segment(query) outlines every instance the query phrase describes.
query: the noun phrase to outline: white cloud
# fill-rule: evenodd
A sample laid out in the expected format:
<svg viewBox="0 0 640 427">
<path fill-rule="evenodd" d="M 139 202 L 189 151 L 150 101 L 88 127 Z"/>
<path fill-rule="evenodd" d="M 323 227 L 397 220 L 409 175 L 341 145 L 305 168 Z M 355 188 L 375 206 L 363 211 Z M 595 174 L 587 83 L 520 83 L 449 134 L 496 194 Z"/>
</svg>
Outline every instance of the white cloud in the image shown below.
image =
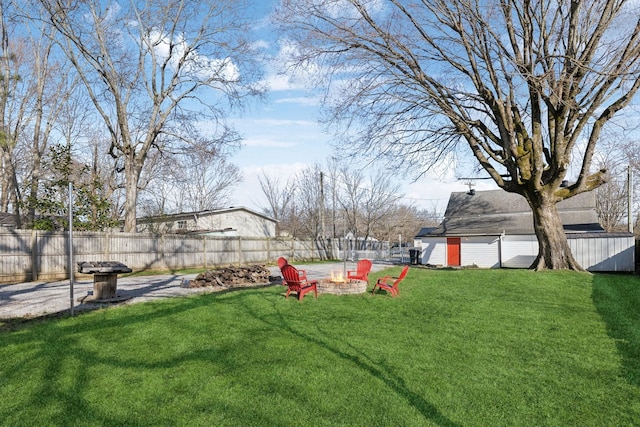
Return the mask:
<svg viewBox="0 0 640 427">
<path fill-rule="evenodd" d="M 292 126 L 307 127 L 311 126 L 316 127 L 318 122 L 307 120 L 303 120 L 281 119 L 258 119 L 254 121 L 256 124 L 270 126 L 285 126 L 289 127 Z"/>
<path fill-rule="evenodd" d="M 285 141 L 272 138 L 264 137 L 250 137 L 243 140 L 243 146 L 247 147 L 251 147 L 258 148 L 256 147 L 267 148 L 289 148 L 295 146 L 295 143 L 291 141 Z"/>
<path fill-rule="evenodd" d="M 164 34 L 160 31 L 156 30 L 149 33 L 149 44 L 153 47 L 158 63 L 168 62 L 175 70 L 183 62 L 182 66 L 185 73 L 192 73 L 203 79 L 208 79 L 221 80 L 225 82 L 233 82 L 239 80 L 239 70 L 236 64 L 229 58 L 209 58 L 200 54 L 196 51 L 189 51 L 191 47 L 182 35 L 175 36 L 172 41 L 168 35 Z"/>
<path fill-rule="evenodd" d="M 262 39 L 258 40 L 257 40 L 252 43 L 252 48 L 256 50 L 266 50 L 270 48 L 271 44 L 269 41 Z"/>
<path fill-rule="evenodd" d="M 267 80 L 270 84 L 271 90 L 280 90 L 303 89 L 315 86 L 321 77 L 320 73 L 321 69 L 318 65 L 310 61 L 300 64 L 295 60 L 303 56 L 299 46 L 291 40 L 285 38 L 278 40 L 278 50 L 267 65 L 268 71 L 268 75 Z"/>
<path fill-rule="evenodd" d="M 309 96 L 305 97 L 297 97 L 281 98 L 274 101 L 275 104 L 286 104 L 288 103 L 293 104 L 297 104 L 307 106 L 317 106 L 321 104 L 321 100 L 316 97 Z"/>
<path fill-rule="evenodd" d="M 304 89 L 304 87 L 301 83 L 293 81 L 288 75 L 278 74 L 273 71 L 268 72 L 266 77 L 262 82 L 273 92 Z"/>
</svg>

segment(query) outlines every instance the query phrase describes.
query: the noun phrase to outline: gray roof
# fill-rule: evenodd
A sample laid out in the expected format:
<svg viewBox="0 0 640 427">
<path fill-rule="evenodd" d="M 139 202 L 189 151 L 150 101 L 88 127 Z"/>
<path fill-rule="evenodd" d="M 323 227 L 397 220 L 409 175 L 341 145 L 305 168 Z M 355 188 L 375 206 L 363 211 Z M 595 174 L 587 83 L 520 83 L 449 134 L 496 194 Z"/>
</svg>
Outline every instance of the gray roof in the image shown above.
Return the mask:
<svg viewBox="0 0 640 427">
<path fill-rule="evenodd" d="M 513 235 L 525 235 L 534 234 L 533 223 L 533 218 L 530 207 L 523 196 L 501 190 L 479 191 L 474 194 L 463 192 L 455 192 L 451 194 L 443 222 L 436 229 L 424 234 L 419 233 L 417 237 L 432 236 L 499 235 L 503 233 Z M 559 202 L 557 207 L 566 232 L 604 232 L 599 222 L 595 208 L 595 192 L 587 192 Z"/>
<path fill-rule="evenodd" d="M 142 224 L 146 224 L 156 222 L 176 221 L 183 218 L 193 218 L 194 216 L 199 216 L 216 215 L 236 211 L 245 211 L 255 215 L 274 222 L 278 222 L 278 221 L 262 213 L 243 206 L 233 207 L 210 210 L 197 211 L 191 212 L 183 212 L 172 214 L 168 214 L 149 216 L 137 218 L 137 223 Z"/>
<path fill-rule="evenodd" d="M 11 228 L 15 228 L 16 224 L 15 218 L 15 214 L 13 213 L 8 213 L 0 212 L 0 227 Z"/>
</svg>

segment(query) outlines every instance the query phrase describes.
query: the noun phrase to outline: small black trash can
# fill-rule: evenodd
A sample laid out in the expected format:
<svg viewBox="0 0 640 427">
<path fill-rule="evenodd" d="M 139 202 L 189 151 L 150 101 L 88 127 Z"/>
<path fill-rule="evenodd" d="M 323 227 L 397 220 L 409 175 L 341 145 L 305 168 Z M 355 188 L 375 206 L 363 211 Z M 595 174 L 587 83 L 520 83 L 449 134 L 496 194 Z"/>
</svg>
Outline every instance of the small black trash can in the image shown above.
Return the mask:
<svg viewBox="0 0 640 427">
<path fill-rule="evenodd" d="M 412 248 L 413 249 L 409 249 L 410 263 L 412 265 L 416 265 L 417 263 L 417 250 Z"/>
</svg>

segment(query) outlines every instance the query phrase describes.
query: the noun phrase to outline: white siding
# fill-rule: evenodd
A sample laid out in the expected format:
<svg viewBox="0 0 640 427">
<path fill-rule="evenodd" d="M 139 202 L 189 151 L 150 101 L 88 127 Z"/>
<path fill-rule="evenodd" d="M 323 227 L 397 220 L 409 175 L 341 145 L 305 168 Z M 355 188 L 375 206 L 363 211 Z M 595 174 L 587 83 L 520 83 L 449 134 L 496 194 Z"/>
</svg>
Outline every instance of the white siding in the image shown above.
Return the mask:
<svg viewBox="0 0 640 427">
<path fill-rule="evenodd" d="M 141 219 L 138 224 L 138 232 L 171 233 L 190 231 L 203 232 L 213 236 L 270 238 L 275 236 L 276 221 L 243 208 L 224 210 L 187 214 L 169 215 L 151 220 Z"/>
<path fill-rule="evenodd" d="M 421 261 L 423 265 L 431 264 L 430 265 L 442 266 L 446 265 L 446 238 L 437 237 L 431 238 L 425 237 L 421 239 L 421 244 L 416 246 L 421 248 Z"/>
<path fill-rule="evenodd" d="M 496 268 L 500 267 L 500 245 L 498 236 L 474 236 L 470 237 L 465 237 L 461 238 L 461 266 L 475 266 L 483 268 Z"/>
<path fill-rule="evenodd" d="M 502 246 L 501 250 L 502 262 L 502 267 L 511 268 L 528 268 L 532 264 L 536 257 L 538 252 L 538 243 L 536 237 L 533 235 L 506 235 L 502 237 Z"/>
<path fill-rule="evenodd" d="M 632 236 L 608 235 L 598 236 L 591 235 L 587 236 L 573 236 L 567 240 L 577 262 L 584 268 L 593 272 L 609 272 L 613 271 L 622 272 L 633 272 L 635 269 L 635 238 Z"/>
<path fill-rule="evenodd" d="M 495 268 L 499 267 L 499 239 L 495 236 L 473 236 L 473 237 L 461 237 L 461 266 L 468 266 L 475 265 L 482 268 Z M 440 237 L 423 237 L 420 241 L 422 264 L 427 264 L 441 266 L 447 266 L 447 247 L 446 238 Z"/>
<path fill-rule="evenodd" d="M 275 237 L 275 221 L 259 216 L 247 211 L 241 210 L 231 210 L 233 211 L 204 215 L 198 218 L 198 226 L 200 229 L 217 230 L 232 229 L 238 231 L 233 235 L 244 237 Z"/>
<path fill-rule="evenodd" d="M 538 254 L 538 243 L 535 235 L 506 235 L 501 238 L 497 236 L 470 236 L 461 238 L 461 266 L 468 266 L 475 265 L 482 268 L 529 268 Z M 619 235 L 603 233 L 596 235 L 592 234 L 584 235 L 577 234 L 568 236 L 568 243 L 577 262 L 588 271 L 597 272 L 633 272 L 635 268 L 635 238 L 631 235 Z M 422 251 L 421 255 L 422 263 L 439 266 L 446 266 L 446 237 L 423 237 L 415 241 L 416 247 L 420 247 Z"/>
</svg>

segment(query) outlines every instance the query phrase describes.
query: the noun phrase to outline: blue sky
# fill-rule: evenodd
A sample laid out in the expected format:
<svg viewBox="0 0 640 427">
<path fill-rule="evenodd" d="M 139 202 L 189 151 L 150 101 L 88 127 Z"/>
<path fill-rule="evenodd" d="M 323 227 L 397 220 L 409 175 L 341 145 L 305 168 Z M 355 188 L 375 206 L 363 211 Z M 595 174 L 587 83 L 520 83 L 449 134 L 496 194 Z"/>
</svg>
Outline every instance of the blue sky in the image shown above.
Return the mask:
<svg viewBox="0 0 640 427">
<path fill-rule="evenodd" d="M 333 135 L 324 132 L 318 121 L 320 114 L 319 104 L 302 85 L 290 82 L 288 76 L 278 75 L 273 64 L 265 64 L 265 78 L 271 89 L 266 103 L 252 103 L 245 113 L 233 117 L 233 124 L 244 138 L 243 147 L 231 160 L 241 168 L 245 180 L 238 188 L 232 204 L 261 210 L 267 205 L 259 186 L 258 177 L 263 171 L 272 176 L 279 176 L 284 183 L 291 176 L 315 163 L 324 164 L 333 151 L 330 144 Z M 468 187 L 464 180 L 457 179 L 454 168 L 443 165 L 441 169 L 426 174 L 414 182 L 419 172 L 404 174 L 404 171 L 390 171 L 401 184 L 405 203 L 410 203 L 427 210 L 436 210 L 443 214 L 451 191 L 467 191 Z M 267 16 L 278 0 L 252 0 L 256 6 L 252 9 L 262 24 L 256 25 L 256 34 L 271 55 L 277 58 L 283 44 L 270 27 Z M 479 191 L 498 188 L 492 180 L 476 180 L 475 189 Z M 577 156 L 570 168 L 568 179 L 576 175 L 580 165 L 581 156 Z M 476 169 L 468 164 L 458 170 L 471 170 Z M 376 164 L 376 169 L 385 168 L 385 164 Z M 582 152 L 579 145 L 576 152 Z"/>
<path fill-rule="evenodd" d="M 239 186 L 233 201 L 234 206 L 245 206 L 253 209 L 262 210 L 266 203 L 259 186 L 258 177 L 263 170 L 271 176 L 281 176 L 281 182 L 308 166 L 318 163 L 323 164 L 332 152 L 330 144 L 332 136 L 324 131 L 318 121 L 320 112 L 317 100 L 310 96 L 305 88 L 289 81 L 289 77 L 277 74 L 277 70 L 269 64 L 265 64 L 265 78 L 271 87 L 266 103 L 254 103 L 242 114 L 233 116 L 233 124 L 244 138 L 242 149 L 232 158 L 233 162 L 241 168 L 245 181 Z M 390 172 L 396 174 L 397 182 L 402 184 L 404 196 L 403 203 L 412 203 L 421 208 L 444 210 L 451 191 L 465 191 L 469 188 L 465 183 L 456 179 L 451 173 L 434 172 L 432 176 L 427 175 L 415 182 L 411 182 L 415 177 L 410 175 L 404 176 L 399 172 Z M 270 30 L 266 17 L 273 2 L 255 0 L 259 6 L 254 10 L 263 20 L 256 30 L 262 42 L 273 56 L 277 56 L 280 48 L 277 35 Z M 477 181 L 476 190 L 496 188 L 488 181 Z M 384 163 L 376 166 L 384 168 Z"/>
</svg>

